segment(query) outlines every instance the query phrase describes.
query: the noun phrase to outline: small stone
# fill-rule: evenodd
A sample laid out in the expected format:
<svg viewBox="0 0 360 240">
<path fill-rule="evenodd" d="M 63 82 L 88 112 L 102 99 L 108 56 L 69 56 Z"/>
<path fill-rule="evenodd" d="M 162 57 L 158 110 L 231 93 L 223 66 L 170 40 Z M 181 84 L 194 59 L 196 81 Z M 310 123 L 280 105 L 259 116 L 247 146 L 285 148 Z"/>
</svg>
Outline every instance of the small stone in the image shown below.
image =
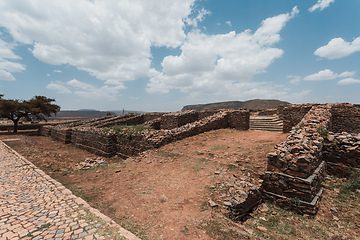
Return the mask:
<svg viewBox="0 0 360 240">
<path fill-rule="evenodd" d="M 339 221 L 340 220 L 337 216 L 333 216 L 333 220 L 335 221 Z"/>
<path fill-rule="evenodd" d="M 267 229 L 265 227 L 261 226 L 257 226 L 256 228 L 261 231 L 263 232 L 267 232 Z"/>
<path fill-rule="evenodd" d="M 216 207 L 219 205 L 214 202 L 215 201 L 210 200 L 208 202 L 211 208 L 212 207 Z"/>
<path fill-rule="evenodd" d="M 180 233 L 181 232 L 185 234 L 188 232 L 188 228 L 186 226 L 182 226 L 180 229 Z"/>
<path fill-rule="evenodd" d="M 335 207 L 331 207 L 330 210 L 335 213 L 337 213 L 338 212 L 336 208 Z"/>
<path fill-rule="evenodd" d="M 232 206 L 232 203 L 228 201 L 224 201 L 224 205 L 230 207 Z"/>
</svg>

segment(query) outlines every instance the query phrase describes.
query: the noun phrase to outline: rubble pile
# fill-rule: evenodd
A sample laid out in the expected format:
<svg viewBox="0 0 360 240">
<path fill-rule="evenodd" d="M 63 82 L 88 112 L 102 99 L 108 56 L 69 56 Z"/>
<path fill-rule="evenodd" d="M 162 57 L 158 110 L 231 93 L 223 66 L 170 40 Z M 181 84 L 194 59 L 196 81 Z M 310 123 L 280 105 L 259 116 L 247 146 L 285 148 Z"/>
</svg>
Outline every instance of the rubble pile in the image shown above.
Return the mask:
<svg viewBox="0 0 360 240">
<path fill-rule="evenodd" d="M 100 158 L 93 159 L 89 158 L 86 158 L 85 161 L 78 163 L 73 167 L 73 170 L 83 170 L 92 168 L 97 166 L 106 162 L 104 159 Z"/>
</svg>

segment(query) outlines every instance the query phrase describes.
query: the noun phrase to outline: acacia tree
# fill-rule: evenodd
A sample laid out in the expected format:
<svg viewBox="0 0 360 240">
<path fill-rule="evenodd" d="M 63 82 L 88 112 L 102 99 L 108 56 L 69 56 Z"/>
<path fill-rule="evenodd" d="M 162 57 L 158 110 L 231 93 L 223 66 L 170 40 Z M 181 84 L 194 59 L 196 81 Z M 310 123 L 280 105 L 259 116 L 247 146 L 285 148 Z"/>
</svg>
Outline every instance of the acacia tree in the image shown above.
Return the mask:
<svg viewBox="0 0 360 240">
<path fill-rule="evenodd" d="M 37 119 L 40 120 L 46 120 L 46 117 L 50 117 L 52 114 L 56 114 L 61 108 L 57 105 L 52 103 L 55 99 L 48 98 L 44 96 L 35 96 L 28 101 L 24 100 L 12 99 L 2 99 L 3 95 L 0 93 L 0 117 L 9 119 L 13 121 L 14 125 L 14 132 L 17 132 L 18 128 L 18 123 L 21 118 L 25 118 L 27 120 Z"/>
</svg>

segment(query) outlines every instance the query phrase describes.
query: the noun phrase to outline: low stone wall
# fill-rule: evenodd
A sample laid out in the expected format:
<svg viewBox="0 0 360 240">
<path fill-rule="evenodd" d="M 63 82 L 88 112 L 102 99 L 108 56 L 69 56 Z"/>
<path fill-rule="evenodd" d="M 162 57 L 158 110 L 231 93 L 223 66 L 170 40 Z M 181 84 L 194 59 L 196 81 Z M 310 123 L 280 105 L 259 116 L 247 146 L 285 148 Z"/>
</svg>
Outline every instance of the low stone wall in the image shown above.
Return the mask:
<svg viewBox="0 0 360 240">
<path fill-rule="evenodd" d="M 98 128 L 102 128 L 117 125 L 139 125 L 151 120 L 156 119 L 165 114 L 161 113 L 145 113 L 143 114 L 138 114 L 132 115 L 130 114 L 118 116 L 96 124 L 92 125 L 92 126 L 96 126 Z"/>
<path fill-rule="evenodd" d="M 278 109 L 262 109 L 264 110 L 254 111 L 250 111 L 251 113 L 251 115 L 258 116 L 268 116 L 277 115 L 278 113 Z"/>
<path fill-rule="evenodd" d="M 204 111 L 186 110 L 188 111 L 183 111 L 165 114 L 157 119 L 151 120 L 145 123 L 146 125 L 150 126 L 154 129 L 158 130 L 162 129 L 166 129 L 168 130 L 180 127 L 189 123 L 195 122 L 217 113 L 221 111 L 222 110 L 202 110 Z"/>
<path fill-rule="evenodd" d="M 278 114 L 281 120 L 282 118 L 283 122 L 283 132 L 285 133 L 290 132 L 292 128 L 298 124 L 303 118 L 308 111 L 312 108 L 312 104 L 295 104 L 293 105 L 279 106 L 277 110 L 278 110 Z"/>
<path fill-rule="evenodd" d="M 42 125 L 39 129 L 39 135 L 44 136 L 51 136 L 51 132 L 54 126 L 48 125 Z"/>
<path fill-rule="evenodd" d="M 274 152 L 268 154 L 267 158 L 268 166 L 265 175 L 262 190 L 266 198 L 282 206 L 286 206 L 300 213 L 316 214 L 317 210 L 317 204 L 321 196 L 321 184 L 325 167 L 322 154 L 324 142 L 322 134 L 326 133 L 328 128 L 331 127 L 331 105 L 325 104 L 321 105 L 313 105 L 300 122 L 291 132 L 289 136 L 281 143 L 276 146 Z M 302 106 L 302 110 L 307 108 Z"/>
<path fill-rule="evenodd" d="M 149 131 L 145 133 L 145 137 L 150 145 L 157 147 L 164 145 L 173 141 L 178 140 L 216 129 L 228 128 L 229 127 L 244 130 L 249 130 L 249 111 L 245 110 L 223 110 L 210 116 L 204 118 L 198 121 L 193 122 L 189 123 L 177 128 L 174 128 L 170 130 L 164 129 L 156 131 Z"/>
<path fill-rule="evenodd" d="M 166 122 L 167 119 L 171 119 L 171 124 L 180 125 L 182 126 L 171 129 L 151 130 L 146 130 L 136 136 L 132 134 L 121 133 L 117 133 L 113 130 L 107 130 L 103 128 L 88 127 L 88 125 L 79 126 L 72 128 L 67 128 L 68 125 L 48 128 L 44 128 L 41 132 L 45 135 L 50 133 L 53 139 L 66 143 L 72 143 L 78 147 L 102 156 L 113 156 L 117 154 L 121 156 L 126 157 L 134 155 L 153 147 L 158 147 L 171 142 L 212 130 L 229 127 L 244 130 L 249 129 L 249 111 L 245 110 L 218 110 L 216 111 L 204 111 L 200 113 L 193 111 L 173 113 L 161 118 L 161 120 L 149 121 L 153 123 L 159 123 Z M 155 113 L 157 114 L 147 114 L 135 116 L 126 119 L 109 119 L 114 123 L 118 124 L 120 120 L 123 125 L 136 125 L 150 119 L 163 114 Z M 192 121 L 200 116 L 207 116 L 198 121 Z M 190 121 L 190 123 L 185 124 L 186 121 Z M 110 124 L 106 121 L 105 125 Z"/>
<path fill-rule="evenodd" d="M 138 154 L 147 150 L 151 148 L 152 146 L 144 139 L 142 135 L 129 138 L 129 136 L 125 135 L 117 135 L 116 138 L 116 145 L 115 143 L 116 150 L 116 154 L 121 157 L 123 158 L 127 158 L 131 156 L 138 155 Z"/>
<path fill-rule="evenodd" d="M 112 132 L 110 133 L 106 133 L 100 130 L 93 128 L 87 129 L 73 129 L 71 136 L 71 143 L 77 147 L 96 154 L 99 155 L 109 157 L 116 155 L 116 134 Z"/>
<path fill-rule="evenodd" d="M 335 134 L 331 132 L 328 137 L 325 141 L 323 152 L 324 159 L 327 163 L 327 171 L 332 174 L 342 177 L 346 177 L 350 175 L 351 169 L 360 166 L 360 134 L 350 134 L 346 132 L 338 133 Z"/>
<path fill-rule="evenodd" d="M 71 128 L 64 127 L 60 127 L 56 126 L 57 127 L 53 127 L 50 132 L 50 135 L 53 140 L 61 142 L 67 144 L 71 143 L 71 135 L 72 131 Z"/>
<path fill-rule="evenodd" d="M 332 110 L 331 108 L 333 120 L 332 121 L 333 124 L 332 129 L 333 132 L 341 132 L 360 133 L 360 104 L 354 105 L 346 103 L 341 103 L 343 104 L 337 104 L 333 105 Z"/>
<path fill-rule="evenodd" d="M 160 118 L 159 117 L 160 125 L 160 129 L 168 129 L 166 130 L 177 128 L 189 123 L 197 121 L 199 118 L 199 112 L 194 110 L 188 110 L 190 111 L 185 111 L 173 113 L 169 113 L 164 115 Z"/>
</svg>

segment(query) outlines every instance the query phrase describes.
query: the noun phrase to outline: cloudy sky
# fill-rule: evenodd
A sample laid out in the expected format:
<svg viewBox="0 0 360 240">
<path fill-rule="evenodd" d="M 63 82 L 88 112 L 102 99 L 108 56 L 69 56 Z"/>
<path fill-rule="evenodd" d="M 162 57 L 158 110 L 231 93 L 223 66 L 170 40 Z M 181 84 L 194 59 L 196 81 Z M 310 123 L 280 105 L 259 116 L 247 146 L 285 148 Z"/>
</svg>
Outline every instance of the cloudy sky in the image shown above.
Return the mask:
<svg viewBox="0 0 360 240">
<path fill-rule="evenodd" d="M 87 109 L 110 110 L 167 111 L 179 111 L 184 105 L 224 101 L 259 99 L 278 99 L 294 103 L 317 102 L 343 102 L 360 103 L 360 0 L 250 0 L 101 0 L 12 0 L 0 2 L 0 92 L 7 98 L 28 99 L 36 95 L 43 95 L 56 99 L 56 103 L 64 110 Z"/>
</svg>

